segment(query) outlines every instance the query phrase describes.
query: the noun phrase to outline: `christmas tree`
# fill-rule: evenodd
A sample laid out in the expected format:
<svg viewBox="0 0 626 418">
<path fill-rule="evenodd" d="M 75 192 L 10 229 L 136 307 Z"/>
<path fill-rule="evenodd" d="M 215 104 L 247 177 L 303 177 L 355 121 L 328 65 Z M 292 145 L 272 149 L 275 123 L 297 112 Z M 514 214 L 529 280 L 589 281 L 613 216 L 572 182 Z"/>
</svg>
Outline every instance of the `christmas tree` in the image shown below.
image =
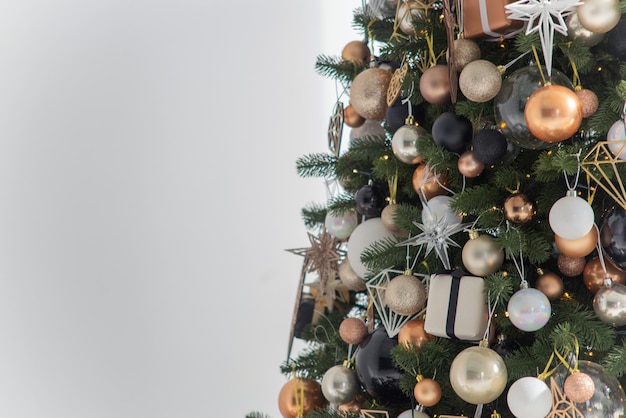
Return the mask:
<svg viewBox="0 0 626 418">
<path fill-rule="evenodd" d="M 283 417 L 433 417 L 437 416 L 514 417 L 620 417 L 626 414 L 623 386 L 626 369 L 626 131 L 626 0 L 444 0 L 371 0 L 354 11 L 352 26 L 363 35 L 332 56 L 317 56 L 315 71 L 341 86 L 328 127 L 328 149 L 299 158 L 295 165 L 301 177 L 323 179 L 330 192 L 328 201 L 312 203 L 301 211 L 311 247 L 288 250 L 304 258 L 291 336 L 306 342 L 306 348 L 279 365 L 287 380 L 277 397 Z"/>
</svg>

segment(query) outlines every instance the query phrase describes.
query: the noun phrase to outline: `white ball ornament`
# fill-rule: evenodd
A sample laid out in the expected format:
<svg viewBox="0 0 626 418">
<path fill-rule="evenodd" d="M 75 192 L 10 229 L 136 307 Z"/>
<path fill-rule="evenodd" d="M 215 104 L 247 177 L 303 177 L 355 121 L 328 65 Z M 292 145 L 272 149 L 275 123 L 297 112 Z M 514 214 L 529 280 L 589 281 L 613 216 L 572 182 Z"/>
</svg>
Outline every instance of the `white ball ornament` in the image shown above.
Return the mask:
<svg viewBox="0 0 626 418">
<path fill-rule="evenodd" d="M 447 226 L 462 222 L 462 217 L 460 213 L 453 211 L 450 207 L 450 203 L 453 201 L 451 196 L 438 195 L 428 200 L 422 211 L 422 223 L 426 225 L 430 225 L 441 221 L 444 226 Z"/>
<path fill-rule="evenodd" d="M 430 415 L 416 409 L 417 410 L 409 410 L 411 409 L 403 411 L 399 416 L 398 414 L 397 418 L 430 418 Z"/>
<path fill-rule="evenodd" d="M 358 225 L 358 219 L 356 214 L 353 210 L 342 214 L 337 214 L 327 213 L 325 220 L 325 226 L 328 233 L 339 240 L 347 239 Z"/>
<path fill-rule="evenodd" d="M 511 412 L 518 418 L 545 418 L 552 409 L 552 399 L 551 390 L 545 382 L 535 377 L 527 376 L 519 379 L 514 382 L 509 389 L 507 395 L 507 403 Z"/>
<path fill-rule="evenodd" d="M 608 147 L 611 153 L 617 158 L 622 160 L 626 160 L 626 131 L 625 127 L 626 123 L 624 120 L 618 120 L 612 125 L 607 133 L 606 139 L 608 143 Z"/>
<path fill-rule="evenodd" d="M 534 288 L 522 288 L 513 294 L 508 303 L 507 308 L 509 318 L 514 326 L 523 331 L 530 332 L 536 331 L 546 325 L 550 318 L 551 314 L 551 305 L 549 300 L 545 294 Z"/>
<path fill-rule="evenodd" d="M 554 233 L 560 237 L 567 240 L 575 240 L 583 237 L 588 234 L 591 229 L 594 225 L 594 213 L 592 208 L 587 201 L 577 196 L 575 190 L 569 190 L 566 196 L 559 199 L 554 203 L 549 213 L 549 224 Z"/>
<path fill-rule="evenodd" d="M 365 264 L 361 260 L 362 253 L 375 242 L 390 239 L 396 239 L 396 235 L 386 227 L 380 217 L 376 217 L 365 220 L 357 226 L 348 239 L 347 255 L 350 265 L 358 277 L 363 278 L 371 272 Z"/>
</svg>

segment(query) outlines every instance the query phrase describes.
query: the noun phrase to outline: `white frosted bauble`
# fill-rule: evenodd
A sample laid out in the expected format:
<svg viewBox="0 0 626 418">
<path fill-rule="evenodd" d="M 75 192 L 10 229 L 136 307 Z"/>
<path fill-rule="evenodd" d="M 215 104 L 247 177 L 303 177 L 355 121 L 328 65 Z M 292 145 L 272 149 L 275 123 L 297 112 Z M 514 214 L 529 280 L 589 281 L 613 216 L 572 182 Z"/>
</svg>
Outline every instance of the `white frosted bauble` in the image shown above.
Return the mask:
<svg viewBox="0 0 626 418">
<path fill-rule="evenodd" d="M 575 192 L 568 192 L 568 195 L 557 200 L 553 205 L 549 213 L 549 223 L 553 232 L 560 237 L 567 240 L 575 240 L 583 237 L 588 234 L 591 229 L 594 225 L 594 213 L 592 207 L 583 199 L 575 195 Z"/>
<path fill-rule="evenodd" d="M 427 201 L 427 205 L 422 209 L 422 223 L 425 225 L 429 225 L 442 220 L 444 226 L 452 225 L 457 223 L 461 223 L 462 219 L 461 215 L 449 208 L 453 197 L 449 196 L 440 195 L 431 198 Z"/>
<path fill-rule="evenodd" d="M 373 244 L 378 241 L 389 239 L 395 239 L 396 235 L 385 226 L 380 217 L 376 217 L 365 220 L 354 229 L 348 240 L 347 256 L 350 264 L 353 270 L 359 277 L 364 278 L 367 273 L 372 273 L 361 260 L 361 254 Z"/>
<path fill-rule="evenodd" d="M 551 390 L 545 382 L 535 377 L 527 376 L 519 379 L 514 382 L 508 390 L 507 399 L 507 403 L 511 412 L 518 418 L 545 418 L 552 408 L 552 399 Z"/>
</svg>

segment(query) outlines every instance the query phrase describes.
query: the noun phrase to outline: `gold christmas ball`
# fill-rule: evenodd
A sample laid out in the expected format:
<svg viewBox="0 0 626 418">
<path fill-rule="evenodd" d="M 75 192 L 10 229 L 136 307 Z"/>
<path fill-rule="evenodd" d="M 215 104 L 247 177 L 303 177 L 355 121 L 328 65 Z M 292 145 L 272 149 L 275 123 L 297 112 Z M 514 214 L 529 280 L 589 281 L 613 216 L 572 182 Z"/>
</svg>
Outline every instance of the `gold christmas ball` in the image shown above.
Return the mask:
<svg viewBox="0 0 626 418">
<path fill-rule="evenodd" d="M 458 163 L 458 169 L 461 174 L 466 177 L 470 178 L 474 178 L 479 176 L 483 172 L 485 165 L 482 161 L 478 160 L 472 150 L 468 150 L 463 153 L 459 158 Z"/>
<path fill-rule="evenodd" d="M 542 292 L 549 300 L 554 301 L 559 299 L 563 295 L 564 286 L 562 278 L 556 274 L 552 272 L 544 272 L 538 276 L 536 281 L 535 288 Z"/>
<path fill-rule="evenodd" d="M 343 320 L 340 325 L 339 330 L 339 334 L 343 341 L 349 344 L 360 344 L 368 332 L 367 327 L 364 322 L 364 321 L 359 318 L 353 317 L 348 317 Z"/>
<path fill-rule="evenodd" d="M 382 209 L 381 216 L 381 220 L 387 229 L 391 231 L 400 236 L 407 236 L 408 234 L 407 232 L 397 227 L 394 219 L 396 215 L 395 214 L 398 208 L 398 204 L 389 204 Z"/>
<path fill-rule="evenodd" d="M 592 378 L 588 374 L 581 372 L 576 372 L 569 375 L 565 380 L 563 387 L 563 393 L 572 401 L 576 403 L 585 403 L 593 397 L 595 390 L 595 384 Z"/>
<path fill-rule="evenodd" d="M 581 25 L 588 30 L 595 33 L 604 33 L 608 32 L 618 24 L 621 17 L 621 12 L 619 0 L 584 0 L 583 4 L 579 5 L 576 13 Z"/>
<path fill-rule="evenodd" d="M 566 87 L 558 85 L 548 85 L 537 89 L 528 99 L 524 111 L 525 121 L 529 130 L 536 138 L 549 143 L 555 143 L 563 141 L 569 138 L 575 134 L 580 126 L 582 121 L 582 106 L 578 97 L 573 91 Z"/>
<path fill-rule="evenodd" d="M 355 40 L 347 43 L 342 50 L 341 55 L 343 60 L 348 61 L 356 61 L 365 64 L 369 64 L 371 57 L 371 52 L 368 46 L 362 41 Z"/>
<path fill-rule="evenodd" d="M 352 82 L 350 89 L 350 103 L 356 112 L 364 118 L 371 120 L 382 120 L 386 118 L 387 104 L 387 93 L 392 75 L 389 71 L 379 68 L 368 68 L 357 75 Z"/>
<path fill-rule="evenodd" d="M 595 294 L 600 288 L 604 286 L 604 281 L 607 276 L 614 282 L 612 283 L 626 284 L 626 272 L 625 272 L 617 267 L 605 257 L 604 259 L 606 270 L 606 274 L 603 269 L 599 257 L 597 256 L 587 262 L 583 270 L 583 280 L 585 285 L 591 293 Z"/>
<path fill-rule="evenodd" d="M 585 257 L 595 250 L 598 240 L 598 233 L 596 228 L 593 226 L 587 234 L 580 238 L 572 240 L 567 240 L 555 234 L 554 236 L 555 244 L 561 253 L 571 257 Z"/>
<path fill-rule="evenodd" d="M 536 215 L 537 211 L 535 203 L 527 196 L 521 193 L 514 193 L 514 194 L 506 198 L 504 202 L 504 217 L 511 222 L 518 224 L 525 224 L 533 220 Z"/>
<path fill-rule="evenodd" d="M 279 410 L 283 418 L 299 418 L 301 411 L 304 416 L 311 411 L 315 409 L 325 408 L 327 405 L 327 401 L 323 395 L 320 384 L 314 380 L 294 378 L 284 384 L 279 393 L 278 402 Z M 303 405 L 303 411 L 298 410 L 298 405 Z"/>
<path fill-rule="evenodd" d="M 469 39 L 463 38 L 459 38 L 454 41 L 453 45 L 454 51 L 454 57 L 455 67 L 457 72 L 461 72 L 469 63 L 474 61 L 480 59 L 481 55 L 481 50 L 477 43 Z"/>
<path fill-rule="evenodd" d="M 363 291 L 367 289 L 366 285 L 363 279 L 360 278 L 352 268 L 348 259 L 346 256 L 343 261 L 339 264 L 338 269 L 338 274 L 341 282 L 345 285 L 347 289 L 357 292 Z"/>
<path fill-rule="evenodd" d="M 415 385 L 414 390 L 414 396 L 417 402 L 421 404 L 425 407 L 430 407 L 436 405 L 441 399 L 442 395 L 442 391 L 441 387 L 438 382 L 430 378 L 423 378 Z"/>
<path fill-rule="evenodd" d="M 419 85 L 420 93 L 426 101 L 432 104 L 439 105 L 451 102 L 449 76 L 447 65 L 435 65 L 424 71 L 420 79 Z"/>
<path fill-rule="evenodd" d="M 599 104 L 599 100 L 596 94 L 592 90 L 586 89 L 581 89 L 574 92 L 581 102 L 582 110 L 582 114 L 583 118 L 587 118 L 593 115 L 597 111 Z"/>
<path fill-rule="evenodd" d="M 460 398 L 469 403 L 476 404 L 486 404 L 491 402 L 498 398 L 504 391 L 506 387 L 508 374 L 506 366 L 501 356 L 493 350 L 489 348 L 480 346 L 472 346 L 461 351 L 455 358 L 451 364 L 449 374 L 450 383 L 454 391 Z"/>
<path fill-rule="evenodd" d="M 470 238 L 465 244 L 462 250 L 462 261 L 467 271 L 476 276 L 485 277 L 498 271 L 502 265 L 504 260 L 504 251 L 502 247 L 497 244 L 492 236 L 485 234 L 479 235 L 472 230 Z"/>
<path fill-rule="evenodd" d="M 345 106 L 343 113 L 344 120 L 344 124 L 352 128 L 357 128 L 361 126 L 365 123 L 366 119 L 357 113 L 352 105 Z"/>
<path fill-rule="evenodd" d="M 418 193 L 421 188 L 427 201 L 433 197 L 441 195 L 445 195 L 449 192 L 443 187 L 447 187 L 448 181 L 446 177 L 441 173 L 437 179 L 432 171 L 432 170 L 426 168 L 426 164 L 419 164 L 414 171 L 412 178 L 412 185 L 414 190 Z"/>
<path fill-rule="evenodd" d="M 459 78 L 459 88 L 466 98 L 473 102 L 484 103 L 494 98 L 499 93 L 502 83 L 502 74 L 496 65 L 487 60 L 480 59 L 469 62 L 460 73 Z"/>
<path fill-rule="evenodd" d="M 410 274 L 403 274 L 395 277 L 386 285 L 383 299 L 385 304 L 392 311 L 400 315 L 412 315 L 418 313 L 425 306 L 427 294 L 424 285 L 420 279 Z"/>
<path fill-rule="evenodd" d="M 408 321 L 401 327 L 398 336 L 398 343 L 403 345 L 408 348 L 412 346 L 419 348 L 425 342 L 430 340 L 434 337 L 424 330 L 424 319 L 416 318 Z"/>
<path fill-rule="evenodd" d="M 557 259 L 557 266 L 560 272 L 564 275 L 568 277 L 574 277 L 580 275 L 583 271 L 586 264 L 586 260 L 585 257 L 571 257 L 561 253 Z"/>
</svg>

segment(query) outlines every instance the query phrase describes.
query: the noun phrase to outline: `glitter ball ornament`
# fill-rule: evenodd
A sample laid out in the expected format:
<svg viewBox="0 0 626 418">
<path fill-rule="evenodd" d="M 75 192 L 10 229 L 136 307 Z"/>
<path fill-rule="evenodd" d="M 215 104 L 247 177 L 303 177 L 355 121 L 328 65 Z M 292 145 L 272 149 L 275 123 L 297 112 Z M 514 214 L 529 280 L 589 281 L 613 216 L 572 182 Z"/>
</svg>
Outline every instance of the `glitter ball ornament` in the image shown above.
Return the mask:
<svg viewBox="0 0 626 418">
<path fill-rule="evenodd" d="M 547 323 L 550 318 L 551 312 L 551 307 L 550 302 L 545 294 L 534 288 L 522 288 L 513 294 L 508 303 L 507 310 L 509 314 L 509 318 L 515 327 L 523 331 L 530 332 L 535 331 L 541 328 Z"/>
<path fill-rule="evenodd" d="M 483 103 L 493 99 L 499 93 L 502 83 L 502 74 L 499 68 L 494 64 L 487 60 L 479 59 L 468 63 L 460 73 L 459 78 L 459 87 L 461 91 L 467 99 L 474 102 Z"/>
<path fill-rule="evenodd" d="M 613 283 L 609 280 L 605 280 L 604 285 L 595 293 L 593 301 L 593 309 L 599 319 L 613 327 L 620 327 L 626 325 L 626 286 L 618 283 Z"/>
<path fill-rule="evenodd" d="M 471 140 L 473 135 L 473 129 L 471 121 L 467 118 L 456 114 L 452 112 L 444 112 L 436 118 L 431 129 L 432 133 L 432 138 L 435 143 L 440 146 L 451 152 L 458 153 L 462 153 L 465 149 L 467 145 Z"/>
<path fill-rule="evenodd" d="M 393 153 L 398 160 L 406 164 L 417 164 L 423 160 L 417 151 L 416 146 L 418 140 L 427 136 L 428 132 L 422 127 L 407 123 L 398 129 L 396 131 L 393 135 L 391 143 Z"/>
<path fill-rule="evenodd" d="M 470 233 L 470 238 L 465 244 L 462 250 L 462 259 L 464 267 L 472 274 L 481 277 L 487 276 L 498 271 L 504 260 L 504 251 L 502 247 L 497 244 L 492 236 L 485 234 L 480 235 L 477 231 L 472 230 Z"/>
<path fill-rule="evenodd" d="M 507 153 L 508 143 L 506 137 L 498 130 L 485 128 L 476 133 L 472 141 L 472 146 L 475 157 L 487 165 L 500 163 Z"/>
<path fill-rule="evenodd" d="M 395 277 L 387 284 L 384 295 L 384 302 L 390 310 L 400 315 L 412 315 L 420 311 L 425 306 L 427 293 L 421 280 L 408 271 L 403 274 Z"/>
<path fill-rule="evenodd" d="M 425 407 L 431 407 L 437 404 L 441 399 L 442 395 L 442 391 L 441 387 L 439 383 L 433 379 L 429 378 L 420 378 L 416 384 L 414 388 L 414 397 L 417 402 Z"/>
<path fill-rule="evenodd" d="M 578 130 L 582 121 L 582 106 L 580 101 L 574 91 L 562 86 L 553 84 L 542 87 L 536 91 L 529 97 L 524 110 L 525 120 L 527 126 L 529 130 L 536 138 L 549 143 L 555 143 L 563 141 L 573 136 Z"/>
<path fill-rule="evenodd" d="M 349 290 L 357 292 L 365 291 L 367 289 L 364 280 L 357 275 L 352 268 L 350 263 L 347 257 L 338 265 L 338 273 L 340 280 L 345 287 Z"/>
<path fill-rule="evenodd" d="M 354 370 L 343 365 L 335 365 L 328 370 L 324 375 L 321 382 L 322 393 L 329 403 L 334 405 L 343 404 L 352 401 L 356 396 L 359 393 L 360 387 L 356 373 Z"/>
<path fill-rule="evenodd" d="M 451 101 L 448 69 L 447 65 L 436 65 L 426 69 L 420 78 L 419 87 L 421 94 L 426 101 L 432 104 L 439 105 L 448 103 Z"/>
<path fill-rule="evenodd" d="M 586 89 L 580 89 L 575 91 L 576 96 L 577 96 L 581 103 L 582 109 L 582 117 L 587 118 L 593 115 L 597 111 L 599 104 L 599 100 L 596 94 L 592 90 Z"/>
<path fill-rule="evenodd" d="M 348 317 L 343 320 L 340 325 L 339 330 L 339 334 L 342 340 L 348 344 L 360 344 L 368 333 L 366 325 L 362 319 L 354 317 Z"/>
<path fill-rule="evenodd" d="M 625 127 L 626 123 L 624 120 L 619 120 L 612 124 L 606 136 L 606 140 L 609 142 L 608 147 L 610 151 L 613 155 L 621 160 L 626 160 L 626 131 Z"/>
<path fill-rule="evenodd" d="M 398 204 L 389 204 L 382 209 L 381 215 L 381 219 L 384 225 L 391 231 L 395 233 L 399 236 L 405 236 L 408 234 L 403 230 L 396 225 L 395 220 L 396 212 L 399 206 Z"/>
<path fill-rule="evenodd" d="M 412 347 L 420 348 L 422 344 L 432 339 L 434 337 L 425 331 L 424 326 L 425 321 L 421 318 L 415 318 L 406 322 L 401 328 L 398 334 L 398 343 L 408 348 Z"/>
<path fill-rule="evenodd" d="M 352 128 L 357 128 L 361 126 L 365 123 L 366 119 L 357 113 L 352 105 L 349 105 L 344 108 L 343 114 L 344 116 L 344 124 Z"/>
<path fill-rule="evenodd" d="M 325 225 L 326 229 L 330 235 L 340 240 L 347 239 L 358 224 L 358 219 L 356 213 L 353 211 L 349 211 L 344 213 L 338 214 L 328 212 L 325 218 Z"/>
<path fill-rule="evenodd" d="M 526 224 L 535 218 L 537 211 L 535 203 L 526 195 L 518 192 L 506 198 L 503 205 L 504 215 L 507 220 L 516 224 Z"/>
<path fill-rule="evenodd" d="M 582 26 L 592 32 L 599 33 L 604 33 L 608 32 L 616 26 L 620 19 L 621 13 L 619 0 L 584 0 L 577 8 L 576 14 Z"/>
<path fill-rule="evenodd" d="M 392 75 L 389 71 L 379 68 L 368 68 L 357 75 L 352 82 L 350 90 L 350 102 L 356 112 L 366 119 L 375 120 L 381 120 L 385 118 L 387 107 L 387 91 Z"/>
<path fill-rule="evenodd" d="M 583 271 L 586 264 L 586 260 L 585 257 L 573 257 L 563 254 L 559 254 L 557 261 L 557 266 L 560 272 L 564 275 L 568 277 L 574 277 L 580 275 Z"/>
<path fill-rule="evenodd" d="M 552 397 L 550 388 L 544 381 L 532 376 L 526 376 L 517 380 L 512 384 L 507 393 L 507 403 L 511 412 L 517 417 L 522 418 L 545 418 L 552 408 Z"/>
<path fill-rule="evenodd" d="M 577 372 L 569 375 L 564 382 L 563 389 L 565 395 L 572 401 L 576 403 L 583 403 L 591 399 L 595 391 L 595 385 L 593 379 L 588 374 L 581 372 Z"/>
<path fill-rule="evenodd" d="M 538 270 L 539 276 L 537 277 L 535 285 L 536 289 L 540 291 L 545 294 L 548 299 L 552 301 L 558 300 L 562 295 L 564 290 L 564 286 L 562 278 L 558 275 L 553 272 L 545 272 L 539 268 Z"/>
<path fill-rule="evenodd" d="M 469 39 L 463 38 L 456 38 L 453 43 L 455 67 L 457 72 L 461 72 L 469 63 L 478 60 L 481 56 L 481 52 L 480 48 L 476 42 Z"/>
<path fill-rule="evenodd" d="M 589 291 L 594 294 L 604 286 L 604 282 L 606 278 L 610 278 L 613 283 L 626 284 L 626 272 L 618 268 L 609 260 L 605 258 L 604 261 L 604 266 L 606 269 L 606 273 L 603 268 L 600 258 L 597 256 L 589 260 L 586 264 L 583 270 L 583 282 Z"/>
<path fill-rule="evenodd" d="M 568 240 L 564 239 L 558 235 L 554 235 L 555 244 L 561 253 L 573 257 L 584 257 L 592 253 L 596 249 L 598 241 L 598 233 L 596 228 L 592 227 L 586 235 L 578 239 L 572 240 Z"/>
<path fill-rule="evenodd" d="M 369 64 L 371 57 L 371 52 L 368 46 L 363 41 L 355 40 L 347 43 L 342 50 L 341 55 L 343 60 L 350 61 L 354 61 L 365 64 Z"/>
<path fill-rule="evenodd" d="M 503 359 L 494 351 L 487 347 L 479 346 L 475 346 L 464 349 L 456 356 L 451 365 L 449 374 L 451 386 L 456 394 L 465 401 L 472 404 L 486 404 L 495 400 L 501 395 L 506 387 L 507 381 L 507 370 Z"/>
</svg>

